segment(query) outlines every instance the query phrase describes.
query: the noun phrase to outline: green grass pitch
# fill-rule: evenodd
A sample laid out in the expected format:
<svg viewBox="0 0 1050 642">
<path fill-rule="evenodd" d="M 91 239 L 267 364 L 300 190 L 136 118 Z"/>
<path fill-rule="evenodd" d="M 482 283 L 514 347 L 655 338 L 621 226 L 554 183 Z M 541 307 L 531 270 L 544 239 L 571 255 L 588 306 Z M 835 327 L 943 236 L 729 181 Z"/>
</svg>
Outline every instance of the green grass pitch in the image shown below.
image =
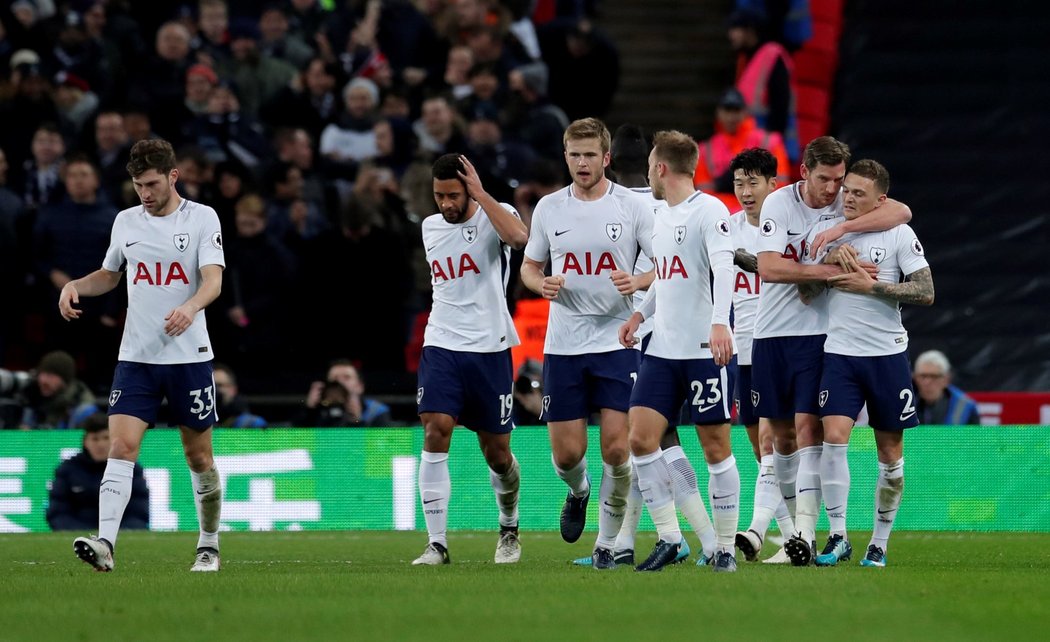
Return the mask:
<svg viewBox="0 0 1050 642">
<path fill-rule="evenodd" d="M 73 556 L 72 534 L 0 535 L 0 640 L 102 640 L 212 640 L 648 640 L 769 639 L 792 640 L 1021 640 L 1050 638 L 1050 534 L 944 533 L 901 532 L 893 534 L 887 569 L 861 569 L 855 560 L 836 568 L 792 568 L 742 562 L 736 575 L 715 574 L 690 562 L 650 575 L 624 568 L 606 572 L 570 566 L 569 559 L 588 554 L 594 533 L 569 546 L 554 532 L 522 532 L 523 558 L 518 565 L 496 566 L 492 561 L 497 534 L 490 532 L 452 532 L 449 537 L 452 566 L 412 567 L 409 562 L 422 551 L 427 537 L 421 532 L 224 533 L 220 574 L 190 574 L 196 534 L 122 533 L 114 573 L 97 573 Z M 642 558 L 654 541 L 652 532 L 639 535 Z M 866 546 L 868 533 L 851 534 L 858 552 Z"/>
</svg>

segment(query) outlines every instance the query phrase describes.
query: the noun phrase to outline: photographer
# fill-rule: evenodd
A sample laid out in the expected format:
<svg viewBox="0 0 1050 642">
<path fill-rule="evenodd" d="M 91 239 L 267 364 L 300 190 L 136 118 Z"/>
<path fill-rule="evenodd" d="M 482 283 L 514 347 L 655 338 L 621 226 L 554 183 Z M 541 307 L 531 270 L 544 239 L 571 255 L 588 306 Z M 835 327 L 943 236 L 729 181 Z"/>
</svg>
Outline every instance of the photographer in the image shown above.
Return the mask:
<svg viewBox="0 0 1050 642">
<path fill-rule="evenodd" d="M 33 381 L 33 374 L 25 371 L 12 371 L 0 368 L 0 429 L 7 428 L 15 428 L 19 426 L 22 414 L 21 394 Z"/>
<path fill-rule="evenodd" d="M 300 427 L 366 427 L 391 425 L 390 409 L 386 404 L 364 396 L 364 384 L 357 369 L 348 359 L 338 359 L 330 364 L 325 381 L 317 381 L 312 384 L 306 399 L 306 408 L 294 423 Z"/>
</svg>

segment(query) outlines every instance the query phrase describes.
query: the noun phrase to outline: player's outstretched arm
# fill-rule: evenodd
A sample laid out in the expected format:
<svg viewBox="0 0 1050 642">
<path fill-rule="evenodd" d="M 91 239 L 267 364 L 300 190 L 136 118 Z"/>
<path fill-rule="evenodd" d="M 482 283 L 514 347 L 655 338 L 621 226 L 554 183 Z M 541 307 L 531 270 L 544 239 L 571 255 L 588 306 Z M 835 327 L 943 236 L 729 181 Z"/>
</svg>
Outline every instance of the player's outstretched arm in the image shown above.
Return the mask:
<svg viewBox="0 0 1050 642">
<path fill-rule="evenodd" d="M 196 293 L 184 303 L 171 311 L 165 317 L 165 333 L 169 336 L 179 336 L 191 325 L 197 313 L 215 300 L 221 292 L 223 266 L 212 264 L 200 267 L 201 277 L 201 283 Z"/>
<path fill-rule="evenodd" d="M 515 250 L 524 248 L 528 240 L 528 230 L 523 222 L 503 207 L 484 190 L 476 169 L 466 157 L 461 155 L 460 160 L 465 171 L 458 174 L 464 182 L 469 196 L 477 202 L 488 216 L 500 239 Z"/>
<path fill-rule="evenodd" d="M 837 240 L 846 234 L 889 230 L 899 225 L 908 223 L 912 218 L 912 212 L 907 205 L 893 199 L 887 199 L 883 205 L 872 211 L 855 219 L 841 222 L 816 236 L 811 251 L 813 256 L 818 256 L 827 244 Z"/>
<path fill-rule="evenodd" d="M 121 273 L 100 269 L 81 278 L 70 281 L 61 289 L 58 305 L 60 314 L 67 321 L 79 318 L 81 311 L 73 306 L 79 305 L 79 296 L 89 297 L 102 295 L 114 289 L 120 282 Z"/>
</svg>

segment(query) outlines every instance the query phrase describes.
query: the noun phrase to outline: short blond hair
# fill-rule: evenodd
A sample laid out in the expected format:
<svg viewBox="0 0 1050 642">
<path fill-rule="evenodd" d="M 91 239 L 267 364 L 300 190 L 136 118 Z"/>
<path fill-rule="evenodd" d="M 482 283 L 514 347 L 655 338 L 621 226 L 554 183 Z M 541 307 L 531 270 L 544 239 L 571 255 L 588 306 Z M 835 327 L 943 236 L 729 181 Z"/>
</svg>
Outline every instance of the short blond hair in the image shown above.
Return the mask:
<svg viewBox="0 0 1050 642">
<path fill-rule="evenodd" d="M 655 157 L 666 164 L 672 173 L 693 176 L 696 169 L 699 151 L 696 141 L 685 133 L 675 130 L 658 131 L 653 137 L 653 149 Z"/>
<path fill-rule="evenodd" d="M 602 153 L 604 154 L 609 152 L 611 147 L 611 136 L 609 131 L 605 124 L 599 119 L 589 117 L 587 118 L 579 119 L 571 123 L 566 129 L 563 136 L 563 145 L 567 145 L 569 141 L 597 138 L 599 141 Z"/>
</svg>

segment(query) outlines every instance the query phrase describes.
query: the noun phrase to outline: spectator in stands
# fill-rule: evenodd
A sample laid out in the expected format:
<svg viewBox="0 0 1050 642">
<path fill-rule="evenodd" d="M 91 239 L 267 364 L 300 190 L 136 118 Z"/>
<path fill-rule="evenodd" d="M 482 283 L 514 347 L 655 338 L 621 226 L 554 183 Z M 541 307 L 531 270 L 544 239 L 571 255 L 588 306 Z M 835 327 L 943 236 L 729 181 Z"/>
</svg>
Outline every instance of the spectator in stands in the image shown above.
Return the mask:
<svg viewBox="0 0 1050 642">
<path fill-rule="evenodd" d="M 212 67 L 201 63 L 196 63 L 187 70 L 185 85 L 185 96 L 184 103 L 187 113 L 187 122 L 198 116 L 207 115 L 210 97 L 219 81 L 218 76 Z"/>
<path fill-rule="evenodd" d="M 951 365 L 945 354 L 937 350 L 930 350 L 919 355 L 915 362 L 913 376 L 916 386 L 917 397 L 916 404 L 920 424 L 967 425 L 980 425 L 980 418 L 976 402 L 960 389 L 951 384 Z"/>
<path fill-rule="evenodd" d="M 119 112 L 111 110 L 103 110 L 96 115 L 94 132 L 95 150 L 94 160 L 100 176 L 100 185 L 109 202 L 119 211 L 129 204 L 123 200 L 124 185 L 130 182 L 126 167 L 129 157 L 130 149 L 129 138 L 124 126 L 124 118 Z"/>
<path fill-rule="evenodd" d="M 55 86 L 54 101 L 59 114 L 59 121 L 66 136 L 71 139 L 78 137 L 88 119 L 95 114 L 99 106 L 99 96 L 92 89 L 88 82 L 73 73 L 62 71 L 55 76 L 54 82 Z"/>
<path fill-rule="evenodd" d="M 290 27 L 287 10 L 282 3 L 272 2 L 264 7 L 259 18 L 259 26 L 261 34 L 260 49 L 264 55 L 285 60 L 298 69 L 303 68 L 310 60 L 314 54 L 312 47 L 302 40 L 300 36 L 288 33 Z"/>
<path fill-rule="evenodd" d="M 413 124 L 413 129 L 419 141 L 419 145 L 421 150 L 435 157 L 447 153 L 466 153 L 466 142 L 459 125 L 456 114 L 447 96 L 439 94 L 425 99 L 422 105 L 422 111 L 421 118 Z"/>
<path fill-rule="evenodd" d="M 509 86 L 512 93 L 506 113 L 508 134 L 535 149 L 540 156 L 552 160 L 562 160 L 563 150 L 562 134 L 569 124 L 569 120 L 562 109 L 551 103 L 548 97 L 548 68 L 543 62 L 535 62 L 515 68 L 509 75 Z"/>
<path fill-rule="evenodd" d="M 753 10 L 767 15 L 767 25 L 772 38 L 780 42 L 790 51 L 794 51 L 800 48 L 812 36 L 813 26 L 809 8 L 809 0 L 736 0 L 736 9 Z"/>
<path fill-rule="evenodd" d="M 58 128 L 55 123 L 44 123 L 38 127 L 33 136 L 31 148 L 31 158 L 25 162 L 23 174 L 25 178 L 23 196 L 26 206 L 32 210 L 60 200 L 63 192 L 61 180 L 62 159 L 66 150 L 65 143 Z"/>
<path fill-rule="evenodd" d="M 306 399 L 305 410 L 295 424 L 302 427 L 329 427 L 352 426 L 366 427 L 391 425 L 390 409 L 386 404 L 364 396 L 365 389 L 364 382 L 357 369 L 349 359 L 337 359 L 330 364 L 325 381 L 316 381 L 311 386 Z"/>
<path fill-rule="evenodd" d="M 545 424 L 540 418 L 542 411 L 542 401 L 543 395 L 542 380 L 543 370 L 542 363 L 533 359 L 527 359 L 518 370 L 513 389 L 514 403 L 513 421 L 516 426 L 541 426 Z"/>
<path fill-rule="evenodd" d="M 536 153 L 529 147 L 516 141 L 504 141 L 497 108 L 490 103 L 477 103 L 467 128 L 468 155 L 477 169 L 483 184 L 487 186 L 488 192 L 499 202 L 510 202 L 513 198 L 514 190 L 527 173 L 532 164 L 537 158 Z"/>
<path fill-rule="evenodd" d="M 206 111 L 195 118 L 188 129 L 186 139 L 201 148 L 206 158 L 212 163 L 234 160 L 249 168 L 257 168 L 270 156 L 271 150 L 260 125 L 243 110 L 236 89 L 231 81 L 224 80 L 213 88 L 209 96 Z"/>
<path fill-rule="evenodd" d="M 155 37 L 155 53 L 140 67 L 136 78 L 131 84 L 131 102 L 144 105 L 151 126 L 159 135 L 172 140 L 180 140 L 178 122 L 184 96 L 186 72 L 193 62 L 190 57 L 191 34 L 186 27 L 175 21 L 170 21 L 160 27 Z M 131 124 L 127 114 L 125 118 L 126 126 Z M 136 135 L 131 135 L 131 143 L 136 142 Z"/>
<path fill-rule="evenodd" d="M 327 10 L 322 7 L 320 0 L 290 0 L 289 17 L 290 33 L 299 37 L 305 42 L 314 46 L 316 42 L 316 37 L 330 14 Z"/>
<path fill-rule="evenodd" d="M 569 21 L 554 21 L 543 26 L 540 32 L 540 43 L 544 61 L 550 70 L 549 94 L 552 101 L 563 109 L 570 120 L 588 117 L 603 117 L 608 113 L 619 84 L 620 72 L 619 53 L 614 43 L 587 18 Z"/>
<path fill-rule="evenodd" d="M 97 170 L 86 155 L 76 154 L 69 157 L 63 172 L 65 198 L 61 202 L 43 207 L 35 223 L 33 244 L 34 270 L 47 313 L 45 324 L 49 344 L 69 350 L 85 364 L 83 379 L 94 388 L 107 389 L 115 364 L 114 353 L 119 337 L 117 326 L 119 292 L 84 300 L 81 306 L 83 323 L 69 324 L 53 313 L 53 303 L 62 289 L 75 275 L 88 273 L 98 268 L 109 246 L 111 228 L 116 215 L 114 206 L 99 195 L 99 180 Z"/>
<path fill-rule="evenodd" d="M 21 393 L 20 399 L 23 409 L 21 425 L 22 429 L 38 429 L 71 428 L 98 410 L 94 395 L 87 385 L 77 378 L 76 365 L 72 355 L 63 351 L 54 351 L 44 355 L 37 366 L 32 384 Z"/>
<path fill-rule="evenodd" d="M 777 181 L 785 185 L 790 179 L 790 167 L 783 140 L 779 134 L 761 129 L 748 113 L 744 97 L 738 89 L 731 87 L 724 91 L 716 106 L 715 135 L 699 144 L 699 156 L 694 178 L 694 185 L 699 189 L 709 192 L 733 193 L 733 176 L 728 166 L 735 156 L 745 149 L 759 147 L 770 151 L 777 160 Z"/>
<path fill-rule="evenodd" d="M 22 199 L 6 186 L 7 178 L 8 164 L 4 150 L 0 148 L 0 300 L 5 301 L 5 312 L 0 317 L 0 364 L 4 363 L 8 347 L 17 336 L 16 329 L 20 327 L 22 319 L 22 290 L 23 280 L 21 270 L 24 264 L 21 257 L 28 252 L 18 249 L 25 244 L 19 242 L 19 231 L 25 224 L 24 214 L 25 210 Z"/>
<path fill-rule="evenodd" d="M 320 141 L 320 153 L 330 160 L 341 171 L 336 172 L 336 176 L 344 177 L 356 175 L 357 163 L 373 158 L 377 155 L 375 136 L 373 129 L 380 97 L 379 90 L 375 83 L 365 78 L 358 77 L 347 83 L 342 92 L 344 104 L 344 112 L 337 122 L 330 124 L 323 130 Z"/>
<path fill-rule="evenodd" d="M 261 107 L 260 118 L 271 128 L 292 127 L 302 127 L 315 139 L 319 138 L 324 128 L 336 118 L 340 109 L 341 101 L 335 92 L 336 82 L 341 70 L 333 63 L 327 63 L 322 57 L 314 57 L 305 64 L 298 76 L 290 85 L 282 89 L 269 101 Z"/>
<path fill-rule="evenodd" d="M 778 132 L 783 138 L 791 162 L 797 162 L 800 155 L 792 81 L 793 67 L 790 55 L 782 45 L 769 39 L 766 29 L 765 15 L 752 9 L 738 9 L 731 14 L 728 20 L 728 38 L 737 56 L 737 68 L 736 85 L 744 97 L 749 111 L 754 116 L 759 127 L 771 132 Z"/>
<path fill-rule="evenodd" d="M 46 519 L 52 531 L 69 530 L 84 530 L 97 528 L 99 517 L 99 489 L 105 470 L 109 454 L 110 440 L 106 413 L 98 412 L 88 417 L 83 423 L 84 433 L 81 451 L 58 466 L 51 484 L 46 514 Z M 149 525 L 149 491 L 142 466 L 136 463 L 132 475 L 131 499 L 124 512 L 121 523 L 121 529 L 147 529 Z"/>
<path fill-rule="evenodd" d="M 251 412 L 245 399 L 240 395 L 236 376 L 230 367 L 221 363 L 214 363 L 213 368 L 213 374 L 218 400 L 217 411 L 220 422 L 218 425 L 224 427 L 247 428 L 263 428 L 267 426 L 267 421 L 262 417 Z"/>
<path fill-rule="evenodd" d="M 473 90 L 470 81 L 470 72 L 475 63 L 473 51 L 469 47 L 458 45 L 449 49 L 441 90 L 449 92 L 455 101 L 461 101 L 471 95 Z"/>
<path fill-rule="evenodd" d="M 31 142 L 40 126 L 45 123 L 58 123 L 59 114 L 53 101 L 50 82 L 43 74 L 39 54 L 29 49 L 21 49 L 13 53 L 10 60 L 10 85 L 14 93 L 5 100 L 0 100 L 0 122 L 5 124 L 0 130 L 0 145 L 7 153 L 12 172 L 10 179 L 11 185 L 18 185 L 17 192 L 22 193 L 24 182 L 23 165 L 30 157 Z"/>
<path fill-rule="evenodd" d="M 237 88 L 242 114 L 254 121 L 258 116 L 261 106 L 288 85 L 297 73 L 296 68 L 286 61 L 261 55 L 258 42 L 261 36 L 257 22 L 247 18 L 239 18 L 232 21 L 229 31 L 232 57 L 228 63 L 219 65 L 220 75 L 233 81 Z"/>
<path fill-rule="evenodd" d="M 456 106 L 460 114 L 467 116 L 473 113 L 476 106 L 480 103 L 488 103 L 501 107 L 507 103 L 507 93 L 498 76 L 495 65 L 488 63 L 480 63 L 472 66 L 468 74 L 471 91 L 468 95 L 458 101 Z"/>
<path fill-rule="evenodd" d="M 213 170 L 213 190 L 208 201 L 216 211 L 219 217 L 221 229 L 226 230 L 234 229 L 235 224 L 236 206 L 241 197 L 255 189 L 251 173 L 237 160 L 217 163 Z"/>
<path fill-rule="evenodd" d="M 378 119 L 373 128 L 375 136 L 377 153 L 375 160 L 377 166 L 386 167 L 393 171 L 396 179 L 401 179 L 412 160 L 415 146 L 415 139 L 409 122 L 404 119 L 388 117 Z"/>
<path fill-rule="evenodd" d="M 271 188 L 268 210 L 268 227 L 272 233 L 286 242 L 291 247 L 296 247 L 299 241 L 313 238 L 330 227 L 328 220 L 320 203 L 306 197 L 302 172 L 298 166 L 288 161 L 278 161 L 266 173 L 263 183 Z"/>
</svg>

